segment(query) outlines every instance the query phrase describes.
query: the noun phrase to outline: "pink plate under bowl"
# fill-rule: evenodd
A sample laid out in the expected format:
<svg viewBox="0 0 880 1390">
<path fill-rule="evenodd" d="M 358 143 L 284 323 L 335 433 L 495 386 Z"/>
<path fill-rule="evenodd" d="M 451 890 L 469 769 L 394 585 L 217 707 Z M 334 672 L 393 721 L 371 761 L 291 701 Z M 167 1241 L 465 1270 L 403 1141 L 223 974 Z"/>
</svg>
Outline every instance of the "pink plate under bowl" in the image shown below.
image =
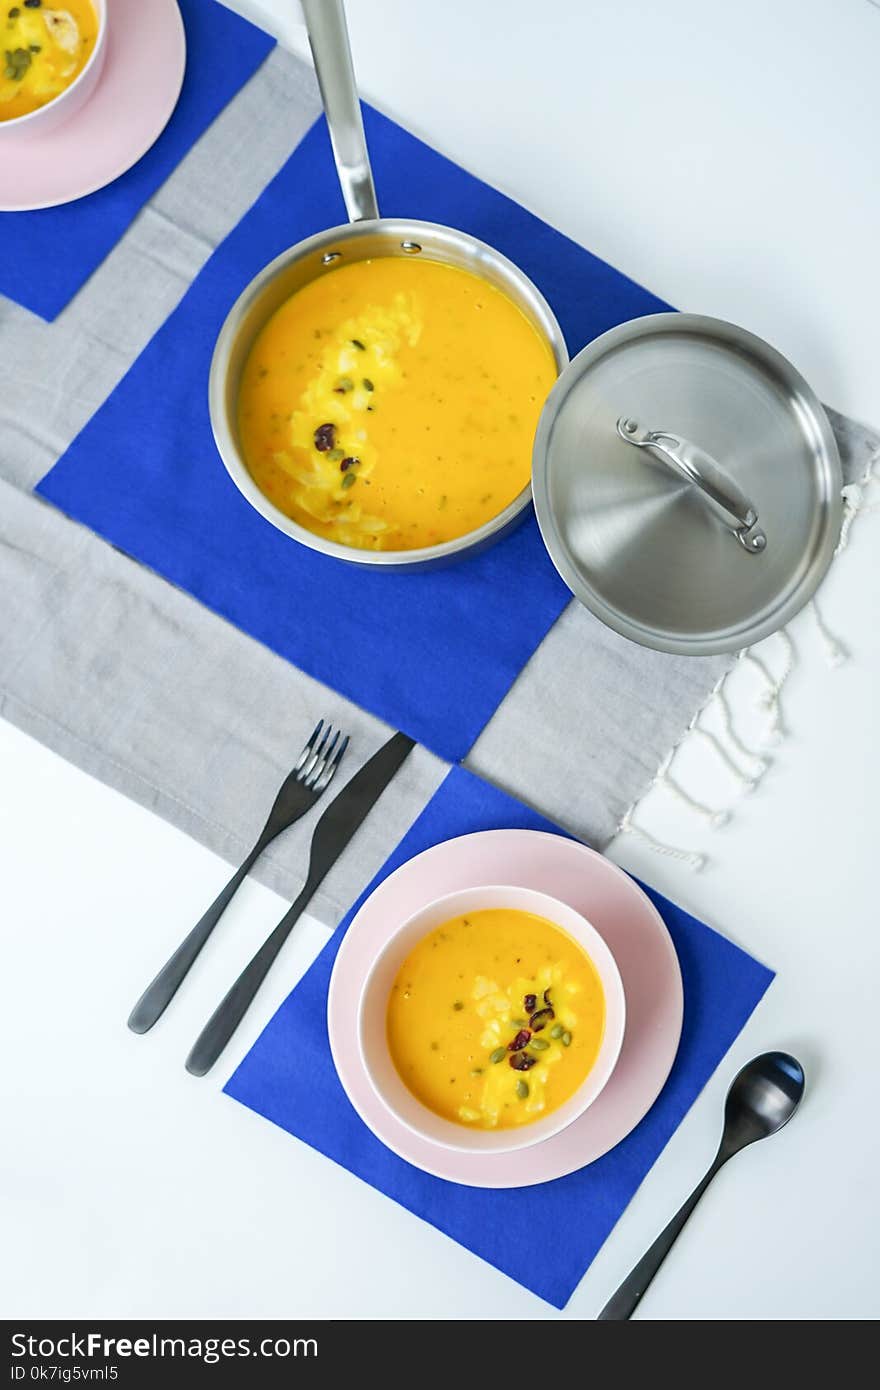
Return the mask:
<svg viewBox="0 0 880 1390">
<path fill-rule="evenodd" d="M 551 833 L 520 830 L 495 830 L 465 836 L 439 844 L 408 861 L 379 885 L 355 917 L 338 951 L 328 993 L 328 1030 L 333 1059 L 343 1088 L 363 1121 L 388 1148 L 413 1165 L 437 1177 L 468 1186 L 498 1188 L 529 1186 L 562 1177 L 596 1160 L 622 1140 L 650 1110 L 669 1074 L 678 1048 L 683 1016 L 683 990 L 676 952 L 662 918 L 647 897 L 622 870 L 582 844 Z M 553 896 L 585 916 L 606 942 L 619 968 L 626 999 L 626 1030 L 620 1057 L 606 1086 L 586 1111 L 558 1133 L 531 1147 L 498 1154 L 447 1149 L 415 1133 L 392 1114 L 375 1093 L 361 1059 L 358 1025 L 360 999 L 373 962 L 402 923 L 438 898 L 459 890 L 499 883 L 522 886 Z"/>
<path fill-rule="evenodd" d="M 0 161 L 0 212 L 25 211 L 61 205 L 94 192 L 121 176 L 150 149 L 164 129 L 175 108 L 182 85 L 186 60 L 185 30 L 176 0 L 112 0 L 106 38 L 106 57 L 94 90 L 83 105 L 61 124 L 43 132 L 35 129 L 24 138 L 4 141 Z M 43 109 L 50 113 L 55 102 Z"/>
</svg>

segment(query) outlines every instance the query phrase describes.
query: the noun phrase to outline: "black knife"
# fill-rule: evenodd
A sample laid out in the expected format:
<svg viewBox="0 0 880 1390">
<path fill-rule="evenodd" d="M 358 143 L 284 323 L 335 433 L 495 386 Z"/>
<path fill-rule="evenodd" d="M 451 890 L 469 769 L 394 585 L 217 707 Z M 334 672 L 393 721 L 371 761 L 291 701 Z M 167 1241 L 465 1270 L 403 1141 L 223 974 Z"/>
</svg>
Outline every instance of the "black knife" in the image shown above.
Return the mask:
<svg viewBox="0 0 880 1390">
<path fill-rule="evenodd" d="M 219 1057 L 242 1019 L 288 936 L 317 889 L 346 847 L 414 746 L 414 740 L 401 733 L 395 733 L 346 784 L 319 818 L 312 839 L 308 875 L 302 891 L 233 985 L 198 1037 L 186 1061 L 186 1070 L 196 1076 L 204 1076 Z"/>
</svg>

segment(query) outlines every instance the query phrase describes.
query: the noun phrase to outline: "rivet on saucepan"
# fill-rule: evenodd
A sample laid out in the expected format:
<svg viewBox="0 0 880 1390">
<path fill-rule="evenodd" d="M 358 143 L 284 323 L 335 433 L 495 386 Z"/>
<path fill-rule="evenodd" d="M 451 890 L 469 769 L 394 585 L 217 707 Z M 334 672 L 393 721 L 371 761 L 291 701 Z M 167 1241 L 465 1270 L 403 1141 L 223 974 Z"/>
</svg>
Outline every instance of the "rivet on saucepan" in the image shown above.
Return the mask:
<svg viewBox="0 0 880 1390">
<path fill-rule="evenodd" d="M 422 251 L 422 245 L 414 241 L 405 240 L 400 243 L 401 247 L 404 253 L 413 255 L 418 254 Z"/>
<path fill-rule="evenodd" d="M 342 253 L 336 251 L 325 253 L 322 257 L 322 264 L 327 265 L 341 258 Z"/>
</svg>

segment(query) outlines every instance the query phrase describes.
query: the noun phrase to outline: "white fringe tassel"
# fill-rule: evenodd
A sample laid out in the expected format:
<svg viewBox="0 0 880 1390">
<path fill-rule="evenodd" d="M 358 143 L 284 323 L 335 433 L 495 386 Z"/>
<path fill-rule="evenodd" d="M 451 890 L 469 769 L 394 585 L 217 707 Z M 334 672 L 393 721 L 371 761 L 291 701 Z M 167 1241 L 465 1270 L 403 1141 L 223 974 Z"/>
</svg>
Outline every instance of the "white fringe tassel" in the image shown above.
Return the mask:
<svg viewBox="0 0 880 1390">
<path fill-rule="evenodd" d="M 822 616 L 817 603 L 814 597 L 807 606 L 813 618 L 829 666 L 837 667 L 843 664 L 848 658 L 848 653 L 844 647 L 830 631 Z"/>
<path fill-rule="evenodd" d="M 730 820 L 731 810 L 711 807 L 691 795 L 671 773 L 671 767 L 682 745 L 689 735 L 695 734 L 709 744 L 731 777 L 745 794 L 756 787 L 770 766 L 769 759 L 747 745 L 736 731 L 733 714 L 726 688 L 731 672 L 727 672 L 714 686 L 706 702 L 692 719 L 684 736 L 662 761 L 651 783 L 667 791 L 683 806 L 716 829 Z M 769 722 L 764 744 L 779 743 L 785 735 L 781 706 L 782 691 L 795 665 L 796 651 L 789 630 L 783 627 L 773 637 L 781 647 L 781 668 L 776 675 L 764 658 L 749 647 L 737 654 L 739 662 L 748 662 L 761 678 L 763 686 L 758 705 L 768 712 Z M 846 485 L 843 489 L 844 512 L 836 556 L 847 548 L 855 516 L 880 509 L 880 499 L 867 501 L 867 494 L 877 479 L 878 454 L 870 459 L 859 482 Z M 664 843 L 634 822 L 634 816 L 641 801 L 642 796 L 625 811 L 616 833 L 628 833 L 638 838 L 656 853 L 685 864 L 697 871 L 707 863 L 705 854 Z M 830 630 L 813 598 L 807 606 L 811 614 L 829 667 L 839 666 L 849 658 L 846 649 Z M 717 709 L 725 742 L 701 724 L 704 711 L 713 705 Z M 737 761 L 737 757 L 745 761 L 746 769 Z"/>
<path fill-rule="evenodd" d="M 632 810 L 628 810 L 624 815 L 619 826 L 619 832 L 628 833 L 639 839 L 659 855 L 667 857 L 686 864 L 695 871 L 699 871 L 705 864 L 705 856 L 697 852 L 686 850 L 669 845 L 659 840 L 632 822 Z"/>
<path fill-rule="evenodd" d="M 750 649 L 746 649 L 740 654 L 742 659 L 749 662 L 754 669 L 760 674 L 765 684 L 765 688 L 759 700 L 759 705 L 769 713 L 769 725 L 765 740 L 766 744 L 778 744 L 784 736 L 785 732 L 781 711 L 781 697 L 782 691 L 793 669 L 795 660 L 795 649 L 787 629 L 781 629 L 775 636 L 781 642 L 783 649 L 783 659 L 782 668 L 779 675 L 774 675 L 763 659 Z"/>
<path fill-rule="evenodd" d="M 653 785 L 659 785 L 668 789 L 683 803 L 696 814 L 706 819 L 711 826 L 717 827 L 725 823 L 729 817 L 728 811 L 714 809 L 695 799 L 674 779 L 669 774 L 669 768 L 675 755 L 674 748 L 661 765 L 653 780 Z"/>
</svg>

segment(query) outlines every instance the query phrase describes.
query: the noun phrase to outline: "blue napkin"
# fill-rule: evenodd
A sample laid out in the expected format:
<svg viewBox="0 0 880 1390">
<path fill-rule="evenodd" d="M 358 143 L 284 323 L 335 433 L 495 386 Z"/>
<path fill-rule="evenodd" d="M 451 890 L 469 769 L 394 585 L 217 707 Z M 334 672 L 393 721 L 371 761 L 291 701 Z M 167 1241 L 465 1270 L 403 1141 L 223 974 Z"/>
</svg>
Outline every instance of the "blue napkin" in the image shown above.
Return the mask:
<svg viewBox="0 0 880 1390">
<path fill-rule="evenodd" d="M 225 1086 L 226 1093 L 300 1138 L 415 1213 L 556 1307 L 563 1307 L 640 1184 L 773 980 L 773 972 L 653 890 L 646 890 L 664 918 L 678 953 L 684 983 L 684 1026 L 677 1059 L 662 1094 L 638 1127 L 611 1152 L 578 1173 L 534 1188 L 494 1191 L 467 1188 L 425 1175 L 388 1151 L 362 1123 L 342 1090 L 331 1059 L 326 1029 L 326 1003 L 329 978 L 341 938 L 364 898 L 402 862 L 443 840 L 480 830 L 515 827 L 561 832 L 541 816 L 463 769 L 454 769 Z M 552 1259 L 535 1259 L 535 1232 Z"/>
<path fill-rule="evenodd" d="M 548 559 L 533 518 L 508 539 L 476 558 L 428 574 L 391 574 L 359 569 L 301 547 L 275 530 L 243 500 L 225 473 L 212 440 L 207 409 L 207 377 L 214 341 L 231 304 L 251 277 L 290 243 L 345 219 L 324 121 L 314 127 L 253 207 L 208 262 L 180 304 L 109 398 L 37 489 L 47 498 L 304 670 L 453 762 L 462 759 L 570 597 Z M 519 263 L 548 297 L 572 350 L 622 320 L 668 307 L 612 268 L 368 108 L 366 125 L 383 212 L 459 225 L 482 237 Z"/>
<path fill-rule="evenodd" d="M 0 292 L 49 321 L 57 316 L 103 260 L 144 205 L 267 56 L 275 40 L 214 0 L 178 0 L 187 36 L 187 65 L 180 99 L 167 127 L 147 154 L 122 177 L 88 197 L 57 208 L 28 212 L 5 213 L 0 216 Z"/>
</svg>

